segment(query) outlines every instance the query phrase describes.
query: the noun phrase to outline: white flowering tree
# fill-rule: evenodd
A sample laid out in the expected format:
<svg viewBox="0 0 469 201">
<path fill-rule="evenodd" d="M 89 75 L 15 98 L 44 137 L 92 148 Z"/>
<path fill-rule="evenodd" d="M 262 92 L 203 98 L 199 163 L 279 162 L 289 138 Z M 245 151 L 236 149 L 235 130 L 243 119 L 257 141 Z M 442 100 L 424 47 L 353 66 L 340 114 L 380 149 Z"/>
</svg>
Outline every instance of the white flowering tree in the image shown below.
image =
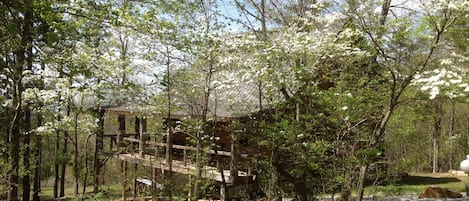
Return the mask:
<svg viewBox="0 0 469 201">
<path fill-rule="evenodd" d="M 19 15 L 29 9 L 35 14 L 34 23 L 30 28 L 33 33 L 25 35 L 24 44 L 31 43 L 26 49 L 33 48 L 25 53 L 26 57 L 23 64 L 17 66 L 17 85 L 21 84 L 20 91 L 12 89 L 18 88 L 13 85 L 8 86 L 6 93 L 17 92 L 21 100 L 5 99 L 3 103 L 9 108 L 15 108 L 18 112 L 16 119 L 12 116 L 10 120 L 23 121 L 26 126 L 18 129 L 23 130 L 25 134 L 13 139 L 18 139 L 18 143 L 24 145 L 23 158 L 24 163 L 22 167 L 25 171 L 23 177 L 23 199 L 29 200 L 29 185 L 26 180 L 30 177 L 33 167 L 29 167 L 29 140 L 33 133 L 37 138 L 33 138 L 34 148 L 34 195 L 34 200 L 39 199 L 40 177 L 40 168 L 39 153 L 48 154 L 47 150 L 41 150 L 41 140 L 50 139 L 55 143 L 54 168 L 55 177 L 54 186 L 54 197 L 64 196 L 65 172 L 72 151 L 68 147 L 71 141 L 74 145 L 74 159 L 75 195 L 78 194 L 79 177 L 83 176 L 78 169 L 84 161 L 79 160 L 79 146 L 82 146 L 81 139 L 97 131 L 97 123 L 95 118 L 87 118 L 90 111 L 107 104 L 115 104 L 127 99 L 135 92 L 139 92 L 131 82 L 135 80 L 134 71 L 137 64 L 129 61 L 137 57 L 135 47 L 129 44 L 134 37 L 133 32 L 128 31 L 140 15 L 136 7 L 140 5 L 124 5 L 116 1 L 105 1 L 95 2 L 89 1 L 55 2 L 34 1 L 2 4 L 2 10 L 12 12 L 9 16 L 1 16 L 10 24 L 16 21 L 10 16 Z M 1 59 L 8 68 L 12 67 L 11 59 L 16 55 L 4 52 Z M 5 30 L 12 41 L 21 40 L 15 30 Z M 20 154 L 14 142 L 10 156 Z M 95 160 L 95 172 L 99 172 L 100 163 Z M 38 122 L 38 129 L 31 125 L 32 121 Z M 13 187 L 11 197 L 16 194 Z M 9 182 L 15 186 L 18 181 Z M 10 179 L 16 179 L 14 174 Z M 68 135 L 73 131 L 74 136 Z M 94 144 L 99 145 L 98 140 Z M 29 117 L 33 113 L 33 118 Z M 21 102 L 22 106 L 17 105 Z"/>
<path fill-rule="evenodd" d="M 341 28 L 340 22 L 346 17 L 336 12 L 321 14 L 317 9 L 315 12 L 307 11 L 300 17 L 289 21 L 288 25 L 267 31 L 267 39 L 260 40 L 256 35 L 248 33 L 241 33 L 230 38 L 224 46 L 230 48 L 221 62 L 234 70 L 228 78 L 220 81 L 232 84 L 253 83 L 262 83 L 261 102 L 268 103 L 263 106 L 259 102 L 255 102 L 257 108 L 264 108 L 267 114 L 263 117 L 265 121 L 258 133 L 253 132 L 251 138 L 261 135 L 258 142 L 272 150 L 272 154 L 267 153 L 257 156 L 263 159 L 267 166 L 261 167 L 265 170 L 277 172 L 278 181 L 269 183 L 269 185 L 278 185 L 285 193 L 298 195 L 301 201 L 320 192 L 325 185 L 334 189 L 334 171 L 324 171 L 326 166 L 334 164 L 330 154 L 335 150 L 334 136 L 341 126 L 338 122 L 350 118 L 343 114 L 354 106 L 345 101 L 347 97 L 354 97 L 344 86 L 341 92 L 334 79 L 345 74 L 348 64 L 359 63 L 370 55 L 354 43 L 355 38 L 360 34 L 351 28 Z M 314 5 L 316 9 L 326 8 L 326 4 Z M 249 102 L 242 98 L 238 100 Z M 317 183 L 320 178 L 325 179 Z"/>
<path fill-rule="evenodd" d="M 439 171 L 440 140 L 442 131 L 441 127 L 444 100 L 448 98 L 451 102 L 451 112 L 449 128 L 450 133 L 448 139 L 450 145 L 454 143 L 454 127 L 455 122 L 454 118 L 455 110 L 455 101 L 460 100 L 466 100 L 467 92 L 469 92 L 467 70 L 464 66 L 468 61 L 468 56 L 465 52 L 463 46 L 457 46 L 461 42 L 456 38 L 454 38 L 450 35 L 446 40 L 446 45 L 438 52 L 438 56 L 434 63 L 431 67 L 433 68 L 416 75 L 414 82 L 415 86 L 419 88 L 419 90 L 428 95 L 428 99 L 436 105 L 434 132 L 432 140 L 433 150 L 433 157 L 432 166 L 433 172 Z M 449 146 L 449 168 L 453 170 L 453 148 Z M 453 30 L 453 34 L 463 31 L 456 28 Z"/>
<path fill-rule="evenodd" d="M 262 82 L 263 88 L 262 95 L 276 103 L 281 103 L 275 108 L 283 108 L 295 117 L 290 122 L 286 116 L 282 116 L 283 122 L 268 129 L 270 142 L 269 147 L 282 153 L 278 144 L 286 144 L 289 149 L 302 142 L 318 143 L 321 138 L 306 140 L 301 139 L 307 130 L 311 137 L 323 132 L 320 127 L 308 126 L 311 130 L 301 127 L 283 127 L 295 125 L 295 121 L 312 124 L 309 119 L 331 126 L 327 129 L 343 139 L 352 138 L 351 150 L 358 150 L 349 156 L 357 162 L 349 166 L 352 171 L 343 183 L 345 196 L 350 191 L 346 186 L 356 180 L 360 186 L 359 195 L 361 200 L 365 177 L 368 167 L 381 152 L 381 147 L 386 137 L 386 126 L 395 111 L 402 102 L 402 98 L 416 76 L 431 68 L 439 51 L 446 46 L 447 37 L 457 26 L 457 20 L 465 17 L 467 10 L 467 3 L 463 1 L 402 2 L 386 1 L 351 1 L 334 3 L 296 2 L 285 7 L 279 2 L 261 1 L 246 10 L 247 14 L 260 21 L 258 30 L 262 28 L 262 8 L 270 8 L 268 16 L 277 16 L 277 20 L 267 32 L 268 40 L 261 40 L 252 33 L 241 33 L 233 37 L 232 42 L 225 45 L 233 48 L 221 62 L 237 70 L 235 82 Z M 277 168 L 280 177 L 299 187 L 293 190 L 298 195 L 302 194 L 301 199 L 307 199 L 298 178 L 304 178 L 304 169 L 299 165 L 289 165 L 287 171 Z M 306 161 L 321 162 L 313 157 Z M 301 154 L 295 159 L 303 161 Z M 354 176 L 356 171 L 360 173 L 358 178 Z M 329 118 L 320 118 L 322 114 Z M 290 164 L 296 164 L 294 159 Z"/>
</svg>

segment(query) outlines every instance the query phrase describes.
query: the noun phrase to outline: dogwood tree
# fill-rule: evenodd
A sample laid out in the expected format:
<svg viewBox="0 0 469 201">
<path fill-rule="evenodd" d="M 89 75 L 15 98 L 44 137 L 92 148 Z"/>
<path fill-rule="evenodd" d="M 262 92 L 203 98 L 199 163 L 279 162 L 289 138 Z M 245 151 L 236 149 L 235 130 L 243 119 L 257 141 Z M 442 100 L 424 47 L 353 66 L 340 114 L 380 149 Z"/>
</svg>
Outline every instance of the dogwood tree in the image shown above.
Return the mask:
<svg viewBox="0 0 469 201">
<path fill-rule="evenodd" d="M 288 14 L 283 16 L 288 22 L 273 27 L 268 33 L 268 40 L 260 41 L 251 33 L 242 33 L 226 46 L 243 51 L 231 51 L 222 62 L 239 68 L 238 80 L 248 81 L 262 80 L 266 96 L 278 103 L 287 103 L 290 107 L 289 112 L 301 118 L 301 114 L 330 115 L 333 108 L 341 108 L 336 110 L 337 115 L 329 120 L 337 123 L 342 122 L 349 134 L 352 128 L 357 136 L 355 140 L 363 151 L 352 154 L 360 167 L 359 185 L 361 198 L 366 171 L 386 137 L 385 128 L 391 116 L 401 102 L 401 98 L 408 88 L 417 74 L 422 73 L 434 62 L 436 52 L 442 45 L 447 33 L 454 28 L 456 19 L 463 18 L 467 10 L 465 1 L 439 2 L 406 2 L 377 1 L 375 2 L 347 1 L 330 3 L 322 2 L 302 2 L 288 8 L 298 8 L 304 12 L 294 15 Z M 320 98 L 309 99 L 320 95 L 327 104 L 340 97 L 340 101 L 335 104 L 321 106 L 328 108 L 329 112 L 313 109 L 302 108 L 307 101 L 318 100 L 321 104 Z M 290 136 L 270 129 L 271 138 Z M 338 133 L 344 133 L 339 123 L 333 129 Z M 272 7 L 278 6 L 280 2 L 271 2 Z M 314 128 L 311 133 L 320 132 L 320 128 Z M 312 119 L 320 120 L 319 115 Z M 288 179 L 289 173 L 283 173 Z M 356 170 L 352 167 L 352 175 Z M 292 182 L 297 181 L 294 176 Z M 292 185 L 303 186 L 298 183 Z M 296 194 L 301 194 L 299 189 Z M 303 194 L 302 199 L 307 199 Z"/>
</svg>

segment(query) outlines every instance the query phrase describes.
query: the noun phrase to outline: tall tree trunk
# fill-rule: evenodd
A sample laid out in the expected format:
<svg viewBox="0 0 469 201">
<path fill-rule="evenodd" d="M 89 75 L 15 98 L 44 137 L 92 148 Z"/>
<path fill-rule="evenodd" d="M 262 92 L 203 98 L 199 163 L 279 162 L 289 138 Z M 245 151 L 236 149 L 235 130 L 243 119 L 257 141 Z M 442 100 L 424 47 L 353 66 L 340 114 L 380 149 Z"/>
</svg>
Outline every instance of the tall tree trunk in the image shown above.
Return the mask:
<svg viewBox="0 0 469 201">
<path fill-rule="evenodd" d="M 93 175 L 94 179 L 93 188 L 93 193 L 98 193 L 99 189 L 100 182 L 99 180 L 101 175 L 102 162 L 99 157 L 100 153 L 103 148 L 103 142 L 104 116 L 104 112 L 105 111 L 100 108 L 98 108 L 96 112 L 98 116 L 98 130 L 96 131 L 95 140 L 95 147 L 93 161 Z"/>
<path fill-rule="evenodd" d="M 26 52 L 31 45 L 32 47 L 32 31 L 31 31 L 33 24 L 33 0 L 24 0 L 22 13 L 24 14 L 23 22 L 18 25 L 21 26 L 21 40 L 19 48 L 15 51 L 14 55 L 16 56 L 13 71 L 13 91 L 12 102 L 14 109 L 13 118 L 10 123 L 9 134 L 10 134 L 9 138 L 10 150 L 9 154 L 11 159 L 10 173 L 8 177 L 8 192 L 7 201 L 17 201 L 18 199 L 19 170 L 20 156 L 20 138 L 21 134 L 20 127 L 21 129 L 22 105 L 22 97 L 23 87 L 22 82 L 24 65 L 26 61 Z M 33 55 L 27 55 L 30 57 Z"/>
<path fill-rule="evenodd" d="M 19 155 L 20 133 L 20 119 L 21 111 L 18 106 L 15 110 L 14 118 L 10 130 L 10 137 L 9 141 L 11 148 L 10 154 L 11 158 L 11 169 L 10 174 L 8 178 L 9 189 L 7 201 L 18 201 L 18 193 L 19 175 L 18 177 L 19 169 L 19 163 L 20 159 Z M 13 100 L 14 105 L 20 106 L 21 102 L 20 94 L 15 94 L 14 102 Z"/>
<path fill-rule="evenodd" d="M 31 192 L 30 183 L 31 178 L 30 161 L 30 155 L 31 149 L 30 145 L 31 135 L 31 109 L 27 106 L 24 113 L 25 118 L 24 119 L 24 130 L 25 132 L 23 145 L 24 149 L 23 154 L 23 164 L 25 172 L 23 176 L 23 200 L 29 201 L 30 199 L 30 190 Z M 32 45 L 30 45 L 26 48 L 27 50 L 27 57 L 26 59 L 27 63 L 27 70 L 32 71 L 33 69 L 33 49 Z M 24 87 L 28 87 L 30 86 L 26 86 Z M 29 40 L 32 41 L 32 39 Z"/>
<path fill-rule="evenodd" d="M 200 132 L 197 132 L 196 141 L 197 139 L 196 152 L 196 177 L 194 183 L 193 192 L 192 196 L 195 197 L 191 200 L 197 200 L 200 196 L 200 183 L 202 176 L 202 165 L 201 160 L 202 160 L 201 156 L 202 148 Z"/>
<path fill-rule="evenodd" d="M 65 130 L 64 133 L 62 155 L 63 155 L 61 167 L 60 187 L 60 191 L 59 195 L 60 197 L 64 197 L 65 195 L 65 184 L 66 168 L 68 161 L 67 150 L 68 152 L 68 140 L 69 136 L 68 131 Z M 70 107 L 68 103 L 66 114 L 68 118 L 70 115 Z"/>
<path fill-rule="evenodd" d="M 60 132 L 57 128 L 55 135 L 55 148 L 54 152 L 56 153 L 55 157 L 54 172 L 54 179 L 53 194 L 54 198 L 58 198 L 59 183 L 60 177 L 59 171 L 60 165 L 59 167 L 60 162 L 60 158 L 59 154 L 60 150 Z M 60 111 L 58 114 L 57 121 L 60 121 Z"/>
<path fill-rule="evenodd" d="M 452 170 L 453 168 L 453 138 L 454 134 L 455 118 L 455 101 L 453 98 L 451 101 L 451 113 L 450 117 L 449 134 L 450 143 L 449 150 L 449 169 Z"/>
<path fill-rule="evenodd" d="M 9 143 L 10 142 L 11 130 L 10 126 L 8 126 L 5 129 L 5 133 L 7 134 L 3 137 L 6 137 L 3 139 L 5 143 Z M 2 158 L 5 162 L 7 164 L 11 163 L 10 162 L 10 153 L 9 149 L 8 148 L 6 153 L 7 154 L 3 154 Z M 10 181 L 9 174 L 6 174 L 5 176 L 5 180 L 8 181 Z M 11 113 L 10 109 L 7 108 L 6 111 L 8 115 L 9 114 Z M 7 194 L 11 186 L 7 186 Z M 8 119 L 10 117 L 7 115 Z M 4 193 L 3 190 L 2 193 Z M 9 148 L 8 146 L 6 147 Z"/>
<path fill-rule="evenodd" d="M 31 192 L 30 185 L 30 141 L 31 131 L 30 133 L 31 127 L 31 113 L 30 109 L 25 109 L 24 116 L 25 114 L 24 125 L 25 132 L 23 144 L 24 148 L 23 157 L 23 164 L 25 171 L 24 175 L 23 176 L 23 200 L 29 201 L 30 199 L 30 190 Z"/>
<path fill-rule="evenodd" d="M 172 88 L 170 76 L 171 76 L 171 67 L 170 52 L 169 47 L 166 47 L 166 53 L 167 59 L 166 63 L 167 77 L 167 99 L 168 103 L 167 118 L 167 124 L 168 132 L 166 138 L 166 151 L 165 156 L 166 162 L 168 166 L 168 173 L 165 175 L 167 176 L 166 180 L 167 186 L 166 193 L 170 201 L 172 200 L 172 180 L 171 182 L 172 176 L 172 136 L 173 134 L 171 118 L 172 107 L 171 92 L 171 86 Z"/>
<path fill-rule="evenodd" d="M 41 188 L 41 179 L 40 175 L 41 165 L 41 157 L 42 139 L 41 135 L 39 133 L 35 133 L 35 143 L 36 143 L 34 152 L 35 164 L 34 170 L 33 191 L 33 201 L 40 201 L 39 192 L 41 191 L 40 186 Z M 37 113 L 37 125 L 38 127 L 42 126 L 42 114 Z"/>
<path fill-rule="evenodd" d="M 75 178 L 74 183 L 74 195 L 75 197 L 78 196 L 79 186 L 79 172 L 78 168 L 79 162 L 79 156 L 78 151 L 79 153 L 78 144 L 78 122 L 79 112 L 78 109 L 74 115 L 74 160 L 73 173 Z"/>
<path fill-rule="evenodd" d="M 469 114 L 466 117 L 466 141 L 464 149 L 465 147 L 465 154 L 468 154 L 469 152 Z M 469 112 L 469 105 L 467 105 L 467 111 Z"/>
<path fill-rule="evenodd" d="M 62 184 L 62 177 L 65 177 L 59 172 L 64 172 L 61 165 L 62 165 L 65 158 L 65 154 L 63 153 L 66 151 L 61 152 L 60 149 L 61 138 L 60 133 L 62 128 L 58 127 L 57 129 L 56 127 L 55 146 L 55 155 L 56 153 L 54 168 L 54 190 L 53 188 L 54 194 L 54 198 L 57 198 L 62 196 L 61 190 L 62 188 L 60 184 Z M 57 112 L 57 122 L 60 122 L 62 119 L 60 101 L 58 101 L 57 106 L 58 107 Z M 63 69 L 62 68 L 60 72 L 58 77 L 63 78 Z M 62 94 L 59 93 L 59 100 L 62 99 Z M 64 132 L 64 136 L 65 138 L 65 134 Z"/>
<path fill-rule="evenodd" d="M 433 173 L 437 173 L 439 170 L 439 163 L 438 165 L 439 159 L 439 147 L 440 145 L 439 138 L 441 134 L 441 124 L 442 116 L 441 118 L 442 112 L 442 106 L 439 100 L 437 100 L 436 103 L 435 108 L 434 125 L 434 129 L 432 137 L 433 151 L 432 170 Z"/>
<path fill-rule="evenodd" d="M 88 146 L 90 138 L 93 135 L 88 135 L 85 142 L 85 148 L 84 146 L 85 153 L 84 157 L 85 161 L 85 172 L 83 177 L 84 179 L 83 183 L 82 198 L 86 197 L 84 196 L 86 192 L 86 187 L 88 183 L 88 174 L 89 170 L 88 163 Z"/>
<path fill-rule="evenodd" d="M 34 156 L 35 162 L 33 186 L 33 201 L 40 201 L 39 193 L 41 190 L 41 156 L 42 142 L 42 138 L 40 133 L 35 132 L 35 145 Z M 41 127 L 43 123 L 43 118 L 41 113 L 37 112 L 36 116 L 37 120 L 37 127 Z M 41 80 L 40 89 L 44 89 L 44 78 L 45 77 L 41 76 Z M 44 71 L 45 69 L 45 64 L 41 62 L 41 70 Z"/>
</svg>

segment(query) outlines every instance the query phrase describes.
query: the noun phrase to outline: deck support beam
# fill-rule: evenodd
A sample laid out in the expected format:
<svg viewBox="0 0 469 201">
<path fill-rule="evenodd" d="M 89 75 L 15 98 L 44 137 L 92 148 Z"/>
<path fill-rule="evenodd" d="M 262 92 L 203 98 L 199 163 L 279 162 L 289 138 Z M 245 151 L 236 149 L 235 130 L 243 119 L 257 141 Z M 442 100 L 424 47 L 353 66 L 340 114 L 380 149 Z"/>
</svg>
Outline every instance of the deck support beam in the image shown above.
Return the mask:
<svg viewBox="0 0 469 201">
<path fill-rule="evenodd" d="M 151 168 L 152 172 L 152 181 L 151 190 L 152 200 L 155 200 L 156 201 L 158 196 L 157 195 L 157 175 L 158 169 L 156 168 Z"/>
<path fill-rule="evenodd" d="M 220 200 L 223 201 L 227 201 L 228 199 L 227 194 L 227 190 L 224 185 L 221 185 L 220 190 Z"/>
<path fill-rule="evenodd" d="M 123 201 L 126 201 L 127 200 L 126 193 L 128 179 L 127 178 L 127 170 L 128 162 L 124 160 L 121 161 L 122 173 L 123 182 L 122 185 L 123 183 L 122 197 Z"/>
<path fill-rule="evenodd" d="M 237 155 L 237 151 L 236 147 L 237 141 L 236 134 L 232 134 L 231 152 L 230 169 L 230 178 L 231 184 L 236 185 L 237 183 L 238 178 L 238 174 L 237 161 L 238 163 Z"/>
<path fill-rule="evenodd" d="M 138 191 L 137 190 L 137 176 L 138 168 L 138 164 L 134 164 L 133 175 L 133 185 L 132 189 L 133 199 L 134 201 L 136 200 Z"/>
</svg>

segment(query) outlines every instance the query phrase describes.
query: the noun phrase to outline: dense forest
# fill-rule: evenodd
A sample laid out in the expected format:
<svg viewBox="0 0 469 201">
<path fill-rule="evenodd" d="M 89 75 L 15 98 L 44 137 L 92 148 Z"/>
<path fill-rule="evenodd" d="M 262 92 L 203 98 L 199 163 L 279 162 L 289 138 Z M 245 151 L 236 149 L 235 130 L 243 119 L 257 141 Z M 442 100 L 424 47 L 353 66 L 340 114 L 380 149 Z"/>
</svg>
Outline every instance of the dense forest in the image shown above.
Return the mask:
<svg viewBox="0 0 469 201">
<path fill-rule="evenodd" d="M 245 146 L 243 153 L 250 154 L 249 163 L 259 176 L 260 188 L 269 201 L 284 197 L 297 197 L 300 201 L 312 200 L 323 194 L 340 194 L 340 200 L 349 200 L 353 191 L 361 201 L 365 186 L 385 183 L 395 175 L 414 172 L 444 172 L 459 168 L 459 163 L 469 152 L 469 51 L 469 1 L 463 0 L 234 0 L 0 0 L 0 33 L 0 198 L 10 201 L 25 200 L 43 200 L 47 188 L 52 187 L 51 197 L 98 198 L 113 188 L 122 188 L 120 163 L 100 152 L 108 141 L 101 139 L 108 121 L 125 123 L 123 119 L 103 116 L 105 107 L 133 105 L 131 111 L 137 120 L 128 123 L 127 128 L 145 123 L 152 132 L 151 137 L 166 143 L 165 160 L 172 161 L 173 133 L 185 130 L 196 150 L 193 156 L 198 168 L 210 161 L 203 157 L 202 150 L 227 151 L 215 143 L 217 126 L 223 117 L 230 117 L 226 129 L 232 141 L 231 148 Z M 194 200 L 208 195 L 213 185 L 201 179 L 199 171 L 194 178 L 173 174 L 169 165 L 169 173 L 163 174 L 165 188 L 151 193 L 170 199 Z M 171 124 L 171 118 L 184 112 L 187 116 Z M 135 166 L 134 172 L 148 171 Z M 99 174 L 104 174 L 106 182 L 100 181 Z"/>
</svg>

